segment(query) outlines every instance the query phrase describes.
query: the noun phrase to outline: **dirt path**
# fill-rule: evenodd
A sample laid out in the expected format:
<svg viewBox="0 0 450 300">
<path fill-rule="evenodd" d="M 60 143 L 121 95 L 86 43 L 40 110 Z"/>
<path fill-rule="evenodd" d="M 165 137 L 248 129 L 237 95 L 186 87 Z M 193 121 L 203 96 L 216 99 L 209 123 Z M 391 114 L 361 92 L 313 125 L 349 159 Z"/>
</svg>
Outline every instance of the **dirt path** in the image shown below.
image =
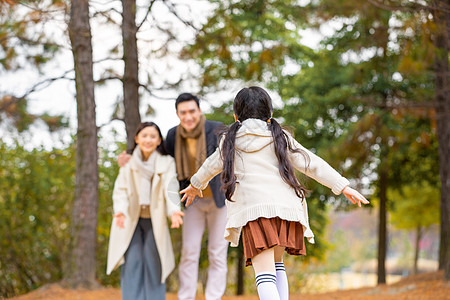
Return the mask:
<svg viewBox="0 0 450 300">
<path fill-rule="evenodd" d="M 410 299 L 450 300 L 450 282 L 443 282 L 443 272 L 434 272 L 408 277 L 394 284 L 353 290 L 339 291 L 321 294 L 309 294 L 291 295 L 289 300 L 342 300 L 346 299 L 369 300 L 403 300 Z M 50 284 L 30 293 L 10 299 L 15 300 L 117 300 L 121 300 L 120 289 L 108 288 L 93 291 L 83 290 L 71 290 L 63 289 L 59 284 Z M 247 295 L 245 296 L 225 296 L 222 300 L 258 300 L 257 295 Z M 176 300 L 176 295 L 172 294 L 167 294 L 167 300 Z M 200 296 L 196 300 L 204 300 L 204 297 Z"/>
</svg>

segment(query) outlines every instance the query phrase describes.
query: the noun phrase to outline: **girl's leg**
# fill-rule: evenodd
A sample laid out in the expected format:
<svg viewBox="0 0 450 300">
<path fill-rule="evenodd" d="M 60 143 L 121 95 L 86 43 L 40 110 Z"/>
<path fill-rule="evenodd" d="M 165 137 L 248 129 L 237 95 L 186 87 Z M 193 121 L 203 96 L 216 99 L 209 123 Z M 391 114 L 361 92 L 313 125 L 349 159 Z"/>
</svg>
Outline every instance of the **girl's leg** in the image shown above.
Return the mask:
<svg viewBox="0 0 450 300">
<path fill-rule="evenodd" d="M 252 258 L 252 263 L 255 273 L 256 282 L 258 294 L 261 300 L 281 300 L 276 286 L 276 277 L 274 261 L 274 248 L 270 248 L 261 252 L 261 253 Z"/>
<path fill-rule="evenodd" d="M 289 298 L 289 288 L 288 281 L 283 261 L 283 254 L 285 250 L 285 247 L 277 246 L 276 246 L 274 250 L 275 261 L 276 279 L 276 284 L 277 288 L 280 298 L 280 300 L 288 300 Z"/>
</svg>

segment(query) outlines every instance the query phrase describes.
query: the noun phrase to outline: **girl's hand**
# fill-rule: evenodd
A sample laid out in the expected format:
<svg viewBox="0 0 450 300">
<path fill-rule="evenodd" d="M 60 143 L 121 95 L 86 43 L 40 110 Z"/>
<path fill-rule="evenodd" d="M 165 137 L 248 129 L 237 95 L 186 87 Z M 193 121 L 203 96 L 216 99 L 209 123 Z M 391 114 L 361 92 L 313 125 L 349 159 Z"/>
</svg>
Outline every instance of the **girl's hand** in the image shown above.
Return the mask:
<svg viewBox="0 0 450 300">
<path fill-rule="evenodd" d="M 191 185 L 190 184 L 187 188 L 179 192 L 182 194 L 184 193 L 184 195 L 181 200 L 182 202 L 186 200 L 187 200 L 185 206 L 187 207 L 192 203 L 196 196 L 203 197 L 202 191 L 196 188 Z"/>
<path fill-rule="evenodd" d="M 118 227 L 123 229 L 124 228 L 124 224 L 125 216 L 123 213 L 119 212 L 119 213 L 113 215 L 114 218 L 116 218 L 116 226 L 118 226 Z"/>
<path fill-rule="evenodd" d="M 119 167 L 122 167 L 126 165 L 129 161 L 131 157 L 131 155 L 127 154 L 126 151 L 123 151 L 118 157 L 118 159 L 117 159 Z"/>
<path fill-rule="evenodd" d="M 184 213 L 180 211 L 179 211 L 172 213 L 171 222 L 171 228 L 179 228 L 183 223 L 182 217 L 184 216 Z"/>
<path fill-rule="evenodd" d="M 353 204 L 356 204 L 357 203 L 359 207 L 361 207 L 361 203 L 366 204 L 370 203 L 369 202 L 366 198 L 357 191 L 348 186 L 344 188 L 342 192 Z"/>
</svg>

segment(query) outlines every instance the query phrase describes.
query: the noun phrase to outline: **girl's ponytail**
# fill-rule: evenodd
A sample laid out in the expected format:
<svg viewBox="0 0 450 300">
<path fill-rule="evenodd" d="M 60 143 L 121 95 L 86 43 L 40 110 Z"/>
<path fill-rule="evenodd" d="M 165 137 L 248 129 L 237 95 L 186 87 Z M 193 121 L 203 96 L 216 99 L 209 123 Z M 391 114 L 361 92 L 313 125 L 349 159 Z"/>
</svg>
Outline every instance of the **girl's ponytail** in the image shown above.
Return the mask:
<svg viewBox="0 0 450 300">
<path fill-rule="evenodd" d="M 293 166 L 288 158 L 287 151 L 300 153 L 304 156 L 306 161 L 310 161 L 308 155 L 299 149 L 294 149 L 289 141 L 289 137 L 286 132 L 282 129 L 281 125 L 273 118 L 270 118 L 269 121 L 270 122 L 269 127 L 272 133 L 274 143 L 275 153 L 278 160 L 279 166 L 279 172 L 283 180 L 294 189 L 297 196 L 303 199 L 305 196 L 306 189 L 300 184 L 295 174 Z"/>
<path fill-rule="evenodd" d="M 226 199 L 231 201 L 231 197 L 234 193 L 236 184 L 236 176 L 234 172 L 235 148 L 235 141 L 237 132 L 241 125 L 240 121 L 237 121 L 229 127 L 228 130 L 223 132 L 222 135 L 224 139 L 221 150 L 221 152 L 223 163 L 223 170 L 221 174 L 222 185 L 221 189 L 225 192 Z"/>
</svg>

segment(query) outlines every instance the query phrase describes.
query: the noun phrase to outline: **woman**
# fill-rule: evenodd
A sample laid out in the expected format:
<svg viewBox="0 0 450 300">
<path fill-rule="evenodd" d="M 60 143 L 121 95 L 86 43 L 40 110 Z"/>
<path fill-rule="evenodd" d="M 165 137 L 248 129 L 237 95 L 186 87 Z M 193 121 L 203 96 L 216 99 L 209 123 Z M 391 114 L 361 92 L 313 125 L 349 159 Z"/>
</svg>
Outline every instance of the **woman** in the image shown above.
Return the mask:
<svg viewBox="0 0 450 300">
<path fill-rule="evenodd" d="M 180 210 L 177 179 L 174 159 L 166 153 L 160 129 L 155 123 L 151 122 L 140 123 L 135 135 L 135 146 L 129 163 L 122 167 L 116 180 L 113 193 L 114 220 L 111 229 L 108 254 L 107 271 L 108 275 L 121 264 L 121 278 L 122 300 L 165 299 L 165 280 L 174 268 L 175 264 L 172 246 L 166 217 L 171 217 L 171 228 L 178 228 L 182 223 L 183 214 Z"/>
</svg>

